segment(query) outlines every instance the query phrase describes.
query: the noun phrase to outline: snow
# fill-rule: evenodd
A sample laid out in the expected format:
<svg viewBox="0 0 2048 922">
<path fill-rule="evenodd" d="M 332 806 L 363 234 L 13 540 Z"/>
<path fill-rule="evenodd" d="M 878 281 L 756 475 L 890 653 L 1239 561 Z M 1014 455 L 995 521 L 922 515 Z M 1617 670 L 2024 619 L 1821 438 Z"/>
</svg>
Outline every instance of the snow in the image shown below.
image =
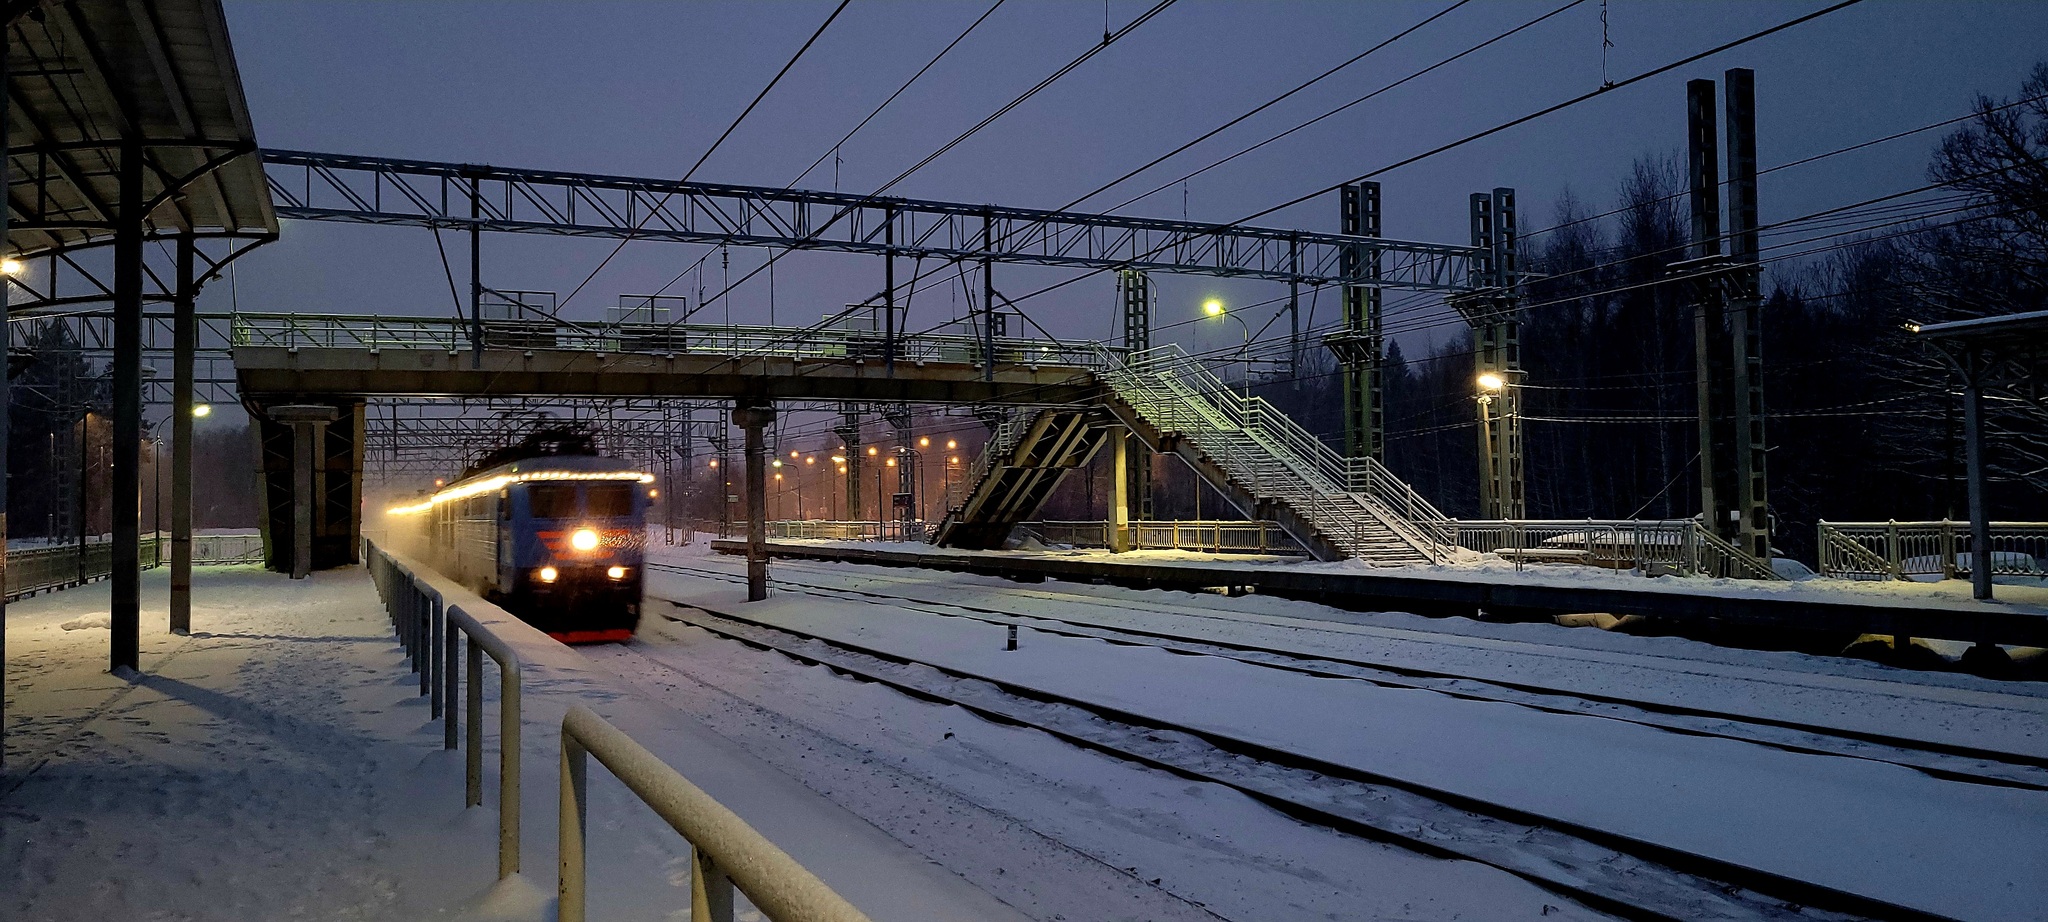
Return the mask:
<svg viewBox="0 0 2048 922">
<path fill-rule="evenodd" d="M 1895 766 L 1854 759 L 1796 754 L 1739 742 L 1677 735 L 1640 726 L 1353 682 L 1332 682 L 1219 659 L 1022 631 L 1020 652 L 1004 652 L 998 626 L 838 599 L 782 594 L 746 607 L 744 614 L 1026 686 L 1037 687 L 1529 810 L 1968 919 L 2036 919 L 2048 892 L 2048 794 L 1949 782 Z M 1722 694 L 1738 703 L 1800 716 L 1817 696 L 1821 718 L 1845 719 L 1873 706 L 1923 732 L 1994 748 L 2039 752 L 2044 699 L 1961 676 L 1925 683 L 1873 678 L 1858 666 L 1793 655 L 1722 651 L 1714 657 L 1684 658 L 1696 645 L 1571 631 L 1604 642 L 1667 643 L 1661 665 L 1643 651 L 1559 650 L 1567 630 L 1535 625 L 1471 625 L 1492 630 L 1535 628 L 1512 640 L 1440 634 L 1457 658 L 1493 657 L 1497 671 L 1540 662 L 1550 678 L 1612 688 L 1671 686 L 1682 699 Z M 655 587 L 671 597 L 728 610 L 738 597 L 731 584 L 673 577 Z M 1421 647 L 1420 639 L 1335 631 L 1335 643 Z M 932 593 L 971 596 L 948 575 L 919 574 Z M 1253 597 L 1228 601 L 1299 610 L 1318 607 Z M 826 567 L 848 579 L 874 568 Z M 1076 587 L 1076 593 L 1108 592 L 1108 587 Z M 693 566 L 735 565 L 699 558 Z M 1117 596 L 1169 596 L 1120 590 Z"/>
<path fill-rule="evenodd" d="M 361 568 L 321 573 L 297 582 L 250 567 L 196 568 L 194 634 L 181 638 L 164 632 L 167 574 L 145 572 L 141 673 L 107 674 L 105 630 L 64 626 L 93 621 L 108 605 L 104 582 L 8 606 L 7 759 L 0 781 L 0 919 L 502 919 L 532 922 L 552 917 L 559 718 L 571 704 L 589 705 L 655 751 L 878 919 L 1020 919 L 1005 906 L 669 708 L 635 700 L 617 677 L 499 612 L 475 610 L 527 659 L 523 760 L 524 874 L 499 883 L 496 877 L 496 742 L 487 743 L 484 807 L 464 810 L 461 754 L 440 749 L 441 736 Z M 590 907 L 592 918 L 688 918 L 688 845 L 598 765 L 590 773 Z M 487 703 L 486 737 L 496 737 L 495 700 Z"/>
</svg>

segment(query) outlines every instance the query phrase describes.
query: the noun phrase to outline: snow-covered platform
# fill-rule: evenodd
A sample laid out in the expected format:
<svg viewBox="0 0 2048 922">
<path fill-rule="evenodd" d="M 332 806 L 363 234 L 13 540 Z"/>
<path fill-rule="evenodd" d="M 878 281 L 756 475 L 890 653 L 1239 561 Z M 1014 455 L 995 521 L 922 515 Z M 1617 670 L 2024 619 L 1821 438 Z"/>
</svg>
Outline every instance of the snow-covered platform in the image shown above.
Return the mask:
<svg viewBox="0 0 2048 922">
<path fill-rule="evenodd" d="M 105 584 L 34 598 L 8 607 L 6 766 L 0 774 L 0 919 L 551 919 L 560 720 L 571 705 L 592 707 L 684 773 L 876 918 L 1018 919 L 1013 910 L 671 708 L 637 699 L 611 672 L 486 606 L 473 605 L 525 658 L 523 875 L 497 881 L 496 756 L 487 759 L 485 807 L 464 809 L 462 753 L 448 751 L 366 574 L 358 567 L 295 581 L 248 566 L 196 569 L 192 635 L 167 633 L 164 571 L 145 573 L 141 674 L 108 675 Z M 602 769 L 591 770 L 590 909 L 593 918 L 687 918 L 689 846 Z M 494 693 L 487 704 L 490 751 L 497 749 Z"/>
<path fill-rule="evenodd" d="M 1544 616 L 1596 612 L 1777 629 L 1892 635 L 2028 647 L 2048 646 L 2048 589 L 2000 587 L 2017 598 L 1986 603 L 1968 599 L 1966 584 L 1808 582 L 1776 583 L 1731 580 L 1628 577 L 1586 568 L 1514 568 L 1510 565 L 1373 567 L 1354 561 L 1328 563 L 1177 552 L 1110 553 L 1098 550 L 964 551 L 918 544 L 780 540 L 769 543 L 771 556 L 913 567 L 1010 578 L 1097 581 L 1140 588 L 1248 587 L 1262 594 L 1317 601 L 1360 610 L 1394 610 L 1430 615 Z M 744 541 L 718 540 L 712 546 L 719 553 L 744 554 Z"/>
</svg>

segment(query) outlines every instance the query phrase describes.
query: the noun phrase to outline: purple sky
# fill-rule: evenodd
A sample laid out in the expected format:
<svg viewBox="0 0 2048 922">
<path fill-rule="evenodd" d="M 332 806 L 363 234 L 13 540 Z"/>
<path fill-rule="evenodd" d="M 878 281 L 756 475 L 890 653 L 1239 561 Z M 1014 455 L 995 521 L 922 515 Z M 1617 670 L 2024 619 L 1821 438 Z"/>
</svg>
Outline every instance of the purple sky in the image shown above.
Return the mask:
<svg viewBox="0 0 2048 922">
<path fill-rule="evenodd" d="M 832 3 L 313 3 L 230 0 L 227 13 L 260 141 L 267 146 L 678 178 L 829 13 Z M 1761 165 L 1772 165 L 1962 114 L 1974 94 L 2012 95 L 2048 36 L 2048 3 L 1870 2 L 1382 177 L 1389 237 L 1465 243 L 1465 196 L 1501 184 L 1519 189 L 1525 230 L 1545 225 L 1564 188 L 1603 210 L 1636 156 L 1676 151 L 1683 143 L 1684 81 L 1743 65 L 1757 70 Z M 1184 0 L 892 191 L 905 196 L 1055 208 L 1448 6 L 1452 1 L 1240 3 Z M 1601 81 L 1600 2 L 1590 0 L 1532 29 L 1189 183 L 1185 209 L 1196 220 L 1229 221 L 1594 88 Z M 858 0 L 694 178 L 783 186 L 989 5 Z M 1103 3 L 1013 0 L 844 149 L 839 188 L 867 193 L 1102 38 Z M 233 293 L 240 309 L 448 314 L 453 307 L 429 231 L 289 222 L 282 240 L 239 264 Z M 1082 206 L 1104 208 L 1537 16 L 1563 3 L 1473 2 L 1281 105 Z M 1824 5 L 1815 2 L 1613 3 L 1608 73 L 1617 80 Z M 1922 184 L 1931 133 L 1765 177 L 1761 204 L 1765 223 Z M 776 265 L 776 320 L 804 323 L 881 288 L 880 260 L 800 252 Z M 568 293 L 615 242 L 500 236 L 484 239 L 486 285 Z M 705 247 L 635 242 L 570 306 L 570 316 L 595 317 L 622 292 L 649 292 L 698 259 Z M 1113 282 L 1104 274 L 1025 305 L 1063 339 L 1111 337 Z M 1192 317 L 1211 293 L 1241 304 L 1283 294 L 1278 284 L 1160 277 L 1159 324 Z M 1335 231 L 1337 204 L 1328 196 L 1259 220 L 1263 224 Z M 998 285 L 1014 296 L 1074 274 L 1048 269 L 998 267 Z M 913 301 L 913 329 L 945 319 L 965 305 L 939 287 Z M 733 294 L 734 322 L 768 321 L 766 276 Z M 1167 337 L 1213 349 L 1240 335 L 1215 323 L 1180 328 Z M 1128 213 L 1179 218 L 1184 203 L 1178 187 L 1126 209 Z M 1112 0 L 1108 16 L 1119 27 L 1152 4 Z M 733 251 L 733 278 L 762 262 L 764 251 Z M 229 286 L 215 285 L 204 307 L 225 309 Z M 803 185 L 832 188 L 830 160 Z M 722 288 L 716 255 L 707 263 L 706 287 Z M 467 265 L 459 237 L 449 237 L 458 273 Z M 1318 323 L 1334 317 L 1334 297 L 1319 302 Z"/>
</svg>

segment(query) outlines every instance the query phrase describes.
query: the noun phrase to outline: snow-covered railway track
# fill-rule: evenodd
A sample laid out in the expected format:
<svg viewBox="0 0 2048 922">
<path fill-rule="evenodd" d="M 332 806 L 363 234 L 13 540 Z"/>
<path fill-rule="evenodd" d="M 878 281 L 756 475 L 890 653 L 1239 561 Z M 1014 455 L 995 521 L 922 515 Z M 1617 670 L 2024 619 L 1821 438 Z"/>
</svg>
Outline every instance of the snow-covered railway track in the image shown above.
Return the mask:
<svg viewBox="0 0 2048 922">
<path fill-rule="evenodd" d="M 1032 728 L 1070 743 L 1177 775 L 1229 787 L 1297 819 L 1439 857 L 1471 861 L 1501 870 L 1606 912 L 1633 919 L 1939 919 L 1943 916 L 1595 828 L 1540 815 L 1223 733 L 1197 729 L 1040 687 L 966 672 L 871 647 L 752 619 L 693 602 L 673 604 L 665 619 L 937 703 L 957 706 L 989 720 Z M 666 668 L 676 668 L 645 652 L 635 653 Z"/>
<path fill-rule="evenodd" d="M 1124 644 L 1152 646 L 1182 654 L 1212 656 L 1318 677 L 1362 680 L 1382 687 L 1427 690 L 1462 699 L 1512 704 L 1536 710 L 1622 721 L 1687 735 L 1722 738 L 1795 752 L 1868 760 L 1903 766 L 1943 780 L 2048 791 L 2048 759 L 2017 753 L 1790 720 L 1769 718 L 1455 673 L 1374 663 L 1339 656 L 1208 637 L 1197 638 L 1127 626 L 1108 626 L 1071 618 L 916 597 L 906 592 L 883 592 L 781 578 L 770 582 L 789 591 L 870 602 L 941 617 L 961 618 L 999 625 L 1016 625 L 1047 633 Z M 654 562 L 652 568 L 727 582 L 744 582 L 738 575 L 718 570 Z"/>
</svg>

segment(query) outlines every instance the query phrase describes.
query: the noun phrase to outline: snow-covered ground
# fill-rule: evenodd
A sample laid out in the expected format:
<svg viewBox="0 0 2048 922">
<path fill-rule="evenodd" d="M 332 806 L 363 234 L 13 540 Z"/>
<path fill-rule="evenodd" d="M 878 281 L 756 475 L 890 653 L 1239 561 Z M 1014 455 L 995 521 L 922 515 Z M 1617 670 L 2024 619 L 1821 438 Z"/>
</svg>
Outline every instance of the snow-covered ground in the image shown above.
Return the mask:
<svg viewBox="0 0 2048 922">
<path fill-rule="evenodd" d="M 665 758 L 877 918 L 1020 919 L 1005 906 L 674 711 L 636 698 L 619 679 L 522 624 L 480 613 L 526 657 L 523 875 L 496 883 L 496 702 L 488 697 L 485 807 L 463 809 L 461 755 L 440 749 L 441 736 L 362 568 L 320 573 L 301 583 L 244 566 L 195 570 L 194 634 L 179 638 L 164 631 L 167 582 L 162 570 L 145 574 L 141 674 L 108 675 L 105 583 L 20 601 L 8 608 L 7 759 L 0 780 L 0 920 L 511 919 L 536 922 L 552 915 L 558 727 L 570 704 L 590 705 Z M 599 766 L 592 766 L 589 860 L 591 918 L 687 919 L 688 846 Z"/>
<path fill-rule="evenodd" d="M 1035 686 L 1363 768 L 1963 918 L 2039 919 L 2048 895 L 2048 795 L 1940 780 L 1895 766 L 1673 734 L 1633 725 L 1288 674 L 1239 663 L 1025 631 L 1020 652 L 1003 651 L 998 627 L 850 600 L 781 593 L 744 614 L 1026 686 Z M 1897 671 L 1851 660 L 1723 649 L 1681 640 L 1631 637 L 1537 625 L 1496 625 L 1343 612 L 1278 599 L 1211 597 L 1064 584 L 1043 589 L 955 574 L 835 565 L 777 563 L 778 573 L 968 604 L 1025 597 L 1033 613 L 1273 641 L 1360 657 L 1693 703 L 2040 755 L 2048 701 L 2039 687 Z M 1135 855 L 1179 893 L 1221 907 L 1197 858 L 1131 847 L 1117 835 L 1167 839 L 1215 799 L 1189 790 L 1186 810 L 1164 810 L 1094 766 L 1069 767 L 1038 782 L 1115 819 L 1115 834 L 1094 828 L 1041 797 L 1027 799 L 1031 820 L 1120 855 Z M 850 745 L 890 755 L 903 747 L 888 740 L 916 718 L 852 705 L 878 693 L 803 684 L 787 660 L 761 653 L 760 679 L 732 680 L 753 703 Z M 924 776 L 970 799 L 998 797 L 980 776 L 1030 762 L 1016 741 L 976 739 L 974 755 L 923 765 Z M 656 574 L 651 593 L 730 610 L 741 595 L 732 583 Z M 1313 912 L 1290 885 L 1317 876 L 1313 861 L 1278 861 L 1261 879 L 1275 905 Z M 690 629 L 671 629 L 664 660 L 725 660 L 722 644 Z M 738 573 L 739 562 L 690 552 L 671 560 Z M 1253 841 L 1286 840 L 1269 830 Z"/>
</svg>

